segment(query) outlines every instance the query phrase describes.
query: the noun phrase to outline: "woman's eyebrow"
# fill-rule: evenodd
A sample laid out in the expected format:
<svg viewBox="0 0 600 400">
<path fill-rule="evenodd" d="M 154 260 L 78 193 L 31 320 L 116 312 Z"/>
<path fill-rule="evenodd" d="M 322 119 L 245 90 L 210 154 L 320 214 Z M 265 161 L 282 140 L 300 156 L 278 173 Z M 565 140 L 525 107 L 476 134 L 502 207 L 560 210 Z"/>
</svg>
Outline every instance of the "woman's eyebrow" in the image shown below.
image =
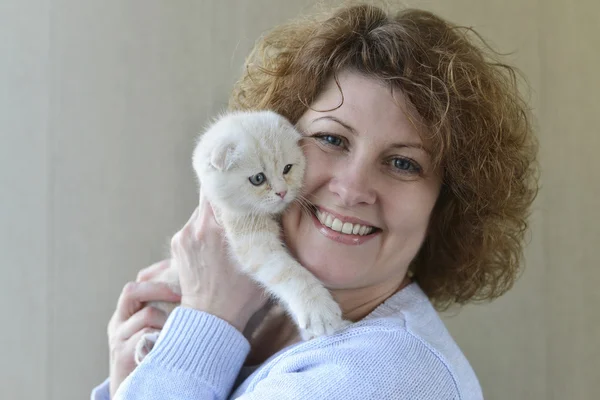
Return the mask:
<svg viewBox="0 0 600 400">
<path fill-rule="evenodd" d="M 410 148 L 414 148 L 422 151 L 429 155 L 431 155 L 430 151 L 426 148 L 420 143 L 414 143 L 410 142 L 406 143 L 402 142 L 400 143 L 395 143 L 390 146 L 391 149 Z M 320 120 L 330 120 L 339 124 L 356 136 L 357 131 L 350 125 L 342 121 L 336 117 L 331 115 L 327 115 L 314 119 L 311 124 L 316 122 Z"/>
<path fill-rule="evenodd" d="M 334 116 L 326 115 L 328 116 L 324 116 L 314 119 L 311 124 L 320 120 L 330 120 L 335 122 L 339 124 L 349 131 L 353 134 L 357 134 L 356 130 L 353 127 L 337 118 Z"/>
<path fill-rule="evenodd" d="M 425 153 L 430 154 L 430 151 L 426 148 L 420 143 L 395 143 L 390 146 L 390 148 L 394 149 L 403 148 L 415 148 L 424 151 Z"/>
</svg>

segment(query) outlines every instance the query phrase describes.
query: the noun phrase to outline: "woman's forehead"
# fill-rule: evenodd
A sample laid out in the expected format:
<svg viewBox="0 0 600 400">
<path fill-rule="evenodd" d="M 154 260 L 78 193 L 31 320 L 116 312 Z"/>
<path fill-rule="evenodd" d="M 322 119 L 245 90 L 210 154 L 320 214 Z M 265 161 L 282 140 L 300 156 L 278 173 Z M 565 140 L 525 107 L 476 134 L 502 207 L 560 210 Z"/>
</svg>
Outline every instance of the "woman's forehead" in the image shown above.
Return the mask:
<svg viewBox="0 0 600 400">
<path fill-rule="evenodd" d="M 376 131 L 380 134 L 395 139 L 410 139 L 417 142 L 422 143 L 420 132 L 424 127 L 416 110 L 399 89 L 393 89 L 388 85 L 380 80 L 351 72 L 345 72 L 337 75 L 337 81 L 332 78 L 304 116 L 305 122 L 309 124 L 316 123 L 339 123 L 353 129 L 358 133 L 368 134 Z"/>
</svg>

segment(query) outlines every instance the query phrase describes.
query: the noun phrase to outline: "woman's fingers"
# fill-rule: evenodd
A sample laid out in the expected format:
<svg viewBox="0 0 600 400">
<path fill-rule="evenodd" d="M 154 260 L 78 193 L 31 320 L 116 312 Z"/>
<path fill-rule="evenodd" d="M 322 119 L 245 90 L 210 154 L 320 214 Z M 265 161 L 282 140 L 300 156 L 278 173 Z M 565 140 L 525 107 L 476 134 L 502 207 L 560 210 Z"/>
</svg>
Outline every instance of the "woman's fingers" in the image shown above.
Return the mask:
<svg viewBox="0 0 600 400">
<path fill-rule="evenodd" d="M 144 302 L 155 301 L 176 302 L 180 301 L 180 296 L 172 291 L 166 284 L 157 282 L 129 282 L 124 287 L 119 298 L 115 315 L 117 321 L 121 322 L 125 321 L 142 308 Z"/>
<path fill-rule="evenodd" d="M 186 242 L 190 240 L 193 232 L 197 231 L 196 230 L 198 215 L 200 211 L 200 207 L 196 207 L 188 220 L 185 224 L 179 231 L 175 233 L 171 240 L 171 249 L 172 255 L 177 256 L 177 246 L 182 244 L 184 241 Z"/>
<path fill-rule="evenodd" d="M 199 205 L 198 209 L 199 209 L 198 223 L 198 227 L 207 226 L 207 223 L 216 223 L 216 221 L 213 208 L 206 197 L 201 194 L 200 195 Z"/>
<path fill-rule="evenodd" d="M 184 226 L 184 228 L 194 225 L 197 218 L 200 210 L 200 206 L 197 206 L 191 215 L 189 219 Z"/>
<path fill-rule="evenodd" d="M 174 235 L 171 241 L 171 248 L 172 256 L 176 259 L 187 259 L 189 250 L 193 247 L 201 245 L 208 236 L 221 238 L 221 228 L 217 222 L 211 206 L 207 199 L 201 193 L 199 204 L 181 230 Z"/>
<path fill-rule="evenodd" d="M 135 350 L 137 345 L 144 335 L 160 331 L 159 329 L 155 329 L 150 327 L 146 327 L 137 332 L 129 338 L 126 342 L 124 346 L 125 350 L 125 353 L 129 355 L 129 354 L 133 355 L 133 359 L 135 359 Z"/>
<path fill-rule="evenodd" d="M 164 260 L 160 261 L 149 266 L 139 271 L 137 275 L 136 282 L 141 282 L 150 280 L 169 267 L 171 261 L 169 258 Z"/>
<path fill-rule="evenodd" d="M 168 285 L 164 283 L 150 281 L 170 266 L 170 260 L 163 260 L 140 271 L 137 277 L 137 282 L 130 282 L 126 284 L 121 292 L 116 309 L 109 322 L 107 331 L 108 335 L 110 354 L 110 392 L 112 397 L 120 384 L 136 367 L 135 358 L 136 347 L 144 334 L 158 331 L 164 326 L 167 318 L 166 314 L 153 307 L 144 307 L 145 303 L 154 301 L 175 302 L 180 302 L 181 296 L 173 292 Z"/>
<path fill-rule="evenodd" d="M 159 331 L 160 330 L 148 327 L 145 327 L 135 333 L 126 340 L 114 340 L 110 345 L 110 351 L 111 369 L 110 373 L 111 399 L 120 384 L 136 367 L 135 356 L 136 347 L 144 335 L 147 334 Z"/>
<path fill-rule="evenodd" d="M 145 307 L 138 311 L 126 321 L 121 324 L 117 329 L 116 335 L 116 339 L 125 341 L 132 337 L 145 328 L 157 330 L 162 329 L 167 319 L 167 315 L 163 312 L 153 307 Z"/>
</svg>

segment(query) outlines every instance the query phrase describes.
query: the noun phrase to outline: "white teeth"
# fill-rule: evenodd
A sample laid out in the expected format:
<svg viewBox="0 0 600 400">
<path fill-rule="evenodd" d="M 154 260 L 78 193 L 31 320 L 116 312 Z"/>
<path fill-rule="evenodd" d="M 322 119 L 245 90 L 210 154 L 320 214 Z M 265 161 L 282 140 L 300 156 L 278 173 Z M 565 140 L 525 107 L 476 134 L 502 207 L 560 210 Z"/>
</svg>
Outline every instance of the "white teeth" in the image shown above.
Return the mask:
<svg viewBox="0 0 600 400">
<path fill-rule="evenodd" d="M 343 224 L 339 219 L 335 218 L 331 226 L 331 229 L 338 232 L 342 231 Z"/>
<path fill-rule="evenodd" d="M 353 224 L 348 222 L 344 223 L 340 220 L 334 217 L 328 213 L 317 210 L 316 215 L 319 221 L 324 225 L 335 231 L 347 234 L 359 235 L 363 236 L 371 233 L 375 229 L 372 227 L 366 226 L 358 224 Z"/>
<path fill-rule="evenodd" d="M 353 230 L 353 224 L 347 222 L 343 224 L 342 229 L 342 233 L 349 234 L 351 234 Z"/>
</svg>

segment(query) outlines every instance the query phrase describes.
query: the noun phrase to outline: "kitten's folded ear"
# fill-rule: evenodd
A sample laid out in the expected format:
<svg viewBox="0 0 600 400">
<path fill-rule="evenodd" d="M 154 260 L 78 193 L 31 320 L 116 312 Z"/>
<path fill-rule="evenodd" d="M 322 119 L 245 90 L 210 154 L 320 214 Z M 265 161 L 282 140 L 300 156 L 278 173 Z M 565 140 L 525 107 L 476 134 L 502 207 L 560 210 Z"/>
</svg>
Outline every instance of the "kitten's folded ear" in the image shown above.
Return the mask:
<svg viewBox="0 0 600 400">
<path fill-rule="evenodd" d="M 237 157 L 236 152 L 237 147 L 235 143 L 231 142 L 222 142 L 217 145 L 212 151 L 210 157 L 210 162 L 213 167 L 220 171 L 226 171 L 230 169 L 234 164 Z"/>
</svg>

